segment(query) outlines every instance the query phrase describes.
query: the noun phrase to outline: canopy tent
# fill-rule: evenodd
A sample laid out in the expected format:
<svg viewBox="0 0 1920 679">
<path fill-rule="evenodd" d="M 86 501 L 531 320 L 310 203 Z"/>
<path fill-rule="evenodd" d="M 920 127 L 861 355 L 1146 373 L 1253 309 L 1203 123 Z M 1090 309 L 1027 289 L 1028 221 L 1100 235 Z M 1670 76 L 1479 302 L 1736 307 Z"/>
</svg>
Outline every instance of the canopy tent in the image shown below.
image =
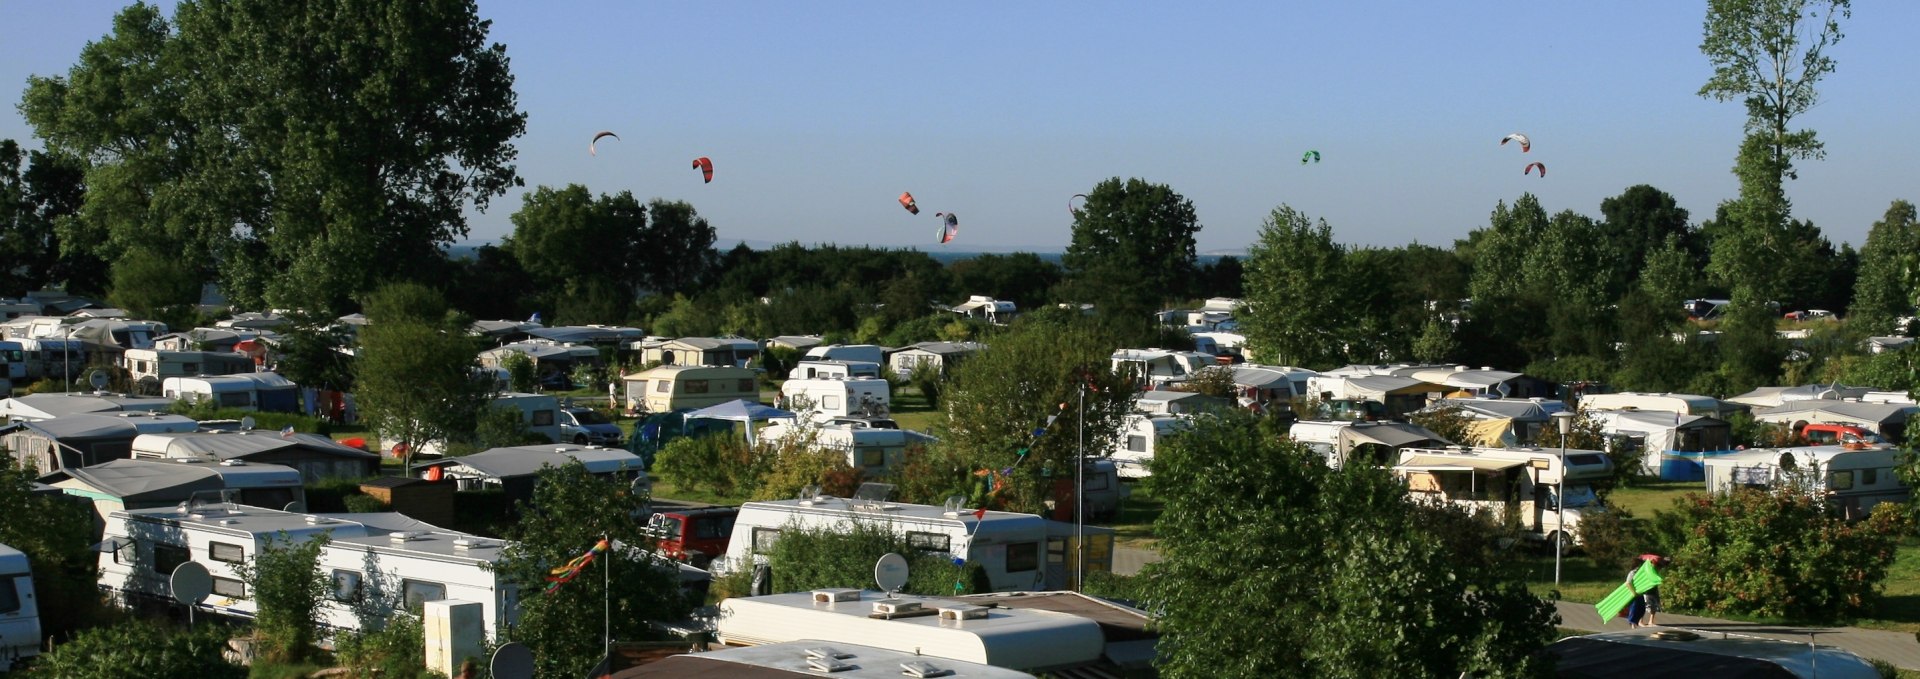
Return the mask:
<svg viewBox="0 0 1920 679">
<path fill-rule="evenodd" d="M 1355 426 L 1343 428 L 1340 432 L 1340 437 L 1346 449 L 1363 444 L 1373 443 L 1393 448 L 1399 448 L 1418 445 L 1423 446 L 1443 446 L 1452 444 L 1436 433 L 1416 425 L 1400 423 L 1380 423 L 1368 426 Z"/>
<path fill-rule="evenodd" d="M 751 445 L 755 443 L 753 423 L 760 420 L 781 419 L 797 419 L 797 415 L 793 412 L 742 399 L 719 404 L 687 413 L 685 419 L 717 419 L 744 423 L 747 442 Z"/>
</svg>

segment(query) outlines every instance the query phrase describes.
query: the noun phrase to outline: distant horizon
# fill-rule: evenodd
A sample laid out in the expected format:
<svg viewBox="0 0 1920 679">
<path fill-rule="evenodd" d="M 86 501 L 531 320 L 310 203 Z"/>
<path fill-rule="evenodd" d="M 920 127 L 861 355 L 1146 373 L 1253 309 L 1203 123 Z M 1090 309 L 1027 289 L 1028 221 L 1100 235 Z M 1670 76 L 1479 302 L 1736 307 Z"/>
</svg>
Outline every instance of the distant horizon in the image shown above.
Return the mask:
<svg viewBox="0 0 1920 679">
<path fill-rule="evenodd" d="M 918 246 L 894 246 L 857 243 L 853 244 L 823 242 L 807 243 L 802 241 L 801 245 L 809 248 L 831 246 L 845 248 L 867 248 L 897 251 L 913 251 L 924 252 L 936 259 L 947 260 L 964 259 L 980 255 L 1033 254 L 1056 263 L 1065 252 L 1065 248 L 1047 250 L 1014 246 L 1003 246 L 991 244 L 971 244 L 965 248 L 949 248 L 929 249 Z M 766 250 L 786 245 L 796 241 L 772 241 L 752 239 L 715 239 L 714 250 L 723 253 L 743 244 L 754 250 Z M 490 239 L 471 239 L 449 244 L 445 249 L 451 255 L 465 257 L 482 246 L 498 246 L 500 242 Z M 1229 256 L 1244 259 L 1250 254 L 1247 250 L 1214 250 L 1210 251 L 1196 251 L 1196 259 L 1205 262 Z"/>
</svg>

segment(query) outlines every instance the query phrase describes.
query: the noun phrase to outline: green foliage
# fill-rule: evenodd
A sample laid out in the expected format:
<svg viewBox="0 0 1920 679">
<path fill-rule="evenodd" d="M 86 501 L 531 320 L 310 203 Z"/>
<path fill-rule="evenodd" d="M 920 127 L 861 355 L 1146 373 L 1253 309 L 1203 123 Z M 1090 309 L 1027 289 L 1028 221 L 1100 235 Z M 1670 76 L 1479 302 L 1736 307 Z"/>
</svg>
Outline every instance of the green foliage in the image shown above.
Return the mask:
<svg viewBox="0 0 1920 679">
<path fill-rule="evenodd" d="M 534 360 L 526 354 L 516 351 L 510 352 L 501 360 L 501 366 L 507 371 L 510 391 L 521 393 L 532 393 L 536 391 L 538 386 L 536 380 Z"/>
<path fill-rule="evenodd" d="M 213 401 L 190 401 L 180 400 L 171 405 L 168 411 L 201 421 L 216 420 L 239 420 L 249 417 L 253 418 L 256 430 L 277 432 L 291 425 L 298 433 L 308 433 L 326 436 L 332 433 L 334 425 L 323 419 L 295 413 L 252 411 L 220 407 Z"/>
<path fill-rule="evenodd" d="M 1408 415 L 1408 421 L 1435 433 L 1449 441 L 1462 444 L 1470 444 L 1470 428 L 1474 420 L 1464 414 L 1464 410 L 1458 405 L 1448 404 L 1421 410 Z"/>
<path fill-rule="evenodd" d="M 1302 444 L 1263 436 L 1254 417 L 1234 413 L 1200 419 L 1193 430 L 1164 444 L 1154 458 L 1156 487 L 1182 489 L 1166 495 L 1165 511 L 1154 524 L 1163 560 L 1146 568 L 1146 607 L 1160 612 L 1161 650 L 1156 668 L 1165 677 L 1266 676 L 1360 677 L 1365 676 L 1537 676 L 1545 670 L 1537 653 L 1554 635 L 1552 606 L 1528 593 L 1518 572 L 1498 561 L 1487 525 L 1456 510 L 1410 503 L 1403 485 L 1383 470 L 1356 464 L 1332 471 Z"/>
<path fill-rule="evenodd" d="M 507 633 L 508 639 L 529 645 L 536 659 L 536 678 L 578 677 L 603 657 L 601 615 L 582 615 L 582 611 L 601 611 L 604 601 L 612 602 L 613 639 L 640 640 L 655 638 L 648 621 L 679 620 L 692 610 L 679 588 L 678 571 L 649 555 L 653 542 L 640 519 L 650 499 L 623 480 L 595 477 L 577 462 L 541 470 L 531 501 L 520 506 L 521 518 L 507 529 L 508 544 L 495 568 L 502 578 L 522 591 L 520 623 Z M 585 553 L 601 538 L 611 538 L 617 545 L 599 558 L 577 578 L 544 595 L 549 570 Z"/>
<path fill-rule="evenodd" d="M 1437 363 L 1444 362 L 1458 355 L 1460 348 L 1458 343 L 1454 338 L 1450 325 L 1438 319 L 1430 319 L 1423 327 L 1420 335 L 1413 346 L 1412 353 L 1415 360 L 1425 363 Z"/>
<path fill-rule="evenodd" d="M 1622 567 L 1631 559 L 1644 552 L 1646 541 L 1636 529 L 1637 524 L 1626 510 L 1613 506 L 1607 506 L 1605 511 L 1583 513 L 1576 530 L 1581 551 L 1597 568 L 1610 569 Z"/>
<path fill-rule="evenodd" d="M 474 344 L 466 335 L 467 322 L 444 311 L 446 303 L 437 293 L 416 284 L 386 285 L 366 302 L 371 323 L 360 331 L 361 342 L 355 367 L 358 399 L 362 420 L 382 437 L 407 445 L 406 463 L 410 469 L 412 458 L 424 442 L 454 440 L 473 430 L 478 416 L 491 395 L 490 380 L 476 375 L 477 358 Z"/>
<path fill-rule="evenodd" d="M 522 208 L 511 217 L 516 229 L 502 244 L 535 280 L 537 289 L 548 291 L 543 305 L 556 310 L 555 321 L 578 324 L 627 320 L 631 315 L 637 289 L 665 293 L 690 290 L 718 258 L 712 248 L 715 230 L 686 203 L 655 200 L 644 206 L 629 192 L 593 197 L 585 186 L 574 184 L 558 190 L 542 186 L 525 196 Z"/>
<path fill-rule="evenodd" d="M 992 592 L 984 568 L 977 564 L 955 565 L 949 552 L 924 552 L 909 544 L 905 535 L 888 524 L 857 520 L 843 527 L 806 527 L 790 524 L 784 527 L 767 558 L 773 577 L 773 590 L 777 592 L 805 591 L 826 588 L 874 588 L 873 575 L 875 563 L 886 553 L 896 553 L 908 558 L 910 578 L 903 589 L 905 593 L 927 595 Z"/>
<path fill-rule="evenodd" d="M 72 501 L 71 496 L 31 492 L 37 471 L 22 467 L 18 460 L 0 448 L 0 516 L 13 517 L 0 522 L 0 543 L 21 550 L 29 559 L 44 634 L 61 635 L 91 624 L 100 607 L 96 587 L 96 554 L 90 550 L 93 520 L 89 504 Z"/>
<path fill-rule="evenodd" d="M 138 317 L 177 322 L 184 314 L 191 318 L 192 308 L 200 299 L 201 278 L 193 270 L 180 267 L 176 256 L 143 247 L 133 247 L 117 259 L 112 267 L 112 293 L 108 300 Z"/>
<path fill-rule="evenodd" d="M 1674 605 L 1718 615 L 1738 615 L 1820 621 L 1837 620 L 1872 611 L 1893 558 L 1897 532 L 1891 526 L 1897 519 L 1892 511 L 1876 511 L 1872 520 L 1849 524 L 1826 500 L 1784 486 L 1766 490 L 1742 488 L 1712 495 L 1691 494 L 1675 501 L 1671 512 L 1679 524 L 1691 527 L 1671 555 L 1675 564 L 1664 572 L 1663 592 Z"/>
<path fill-rule="evenodd" d="M 1006 488 L 993 498 L 994 507 L 1036 514 L 1043 510 L 1045 499 L 1054 498 L 1053 475 L 1067 476 L 1075 466 L 1079 448 L 1076 436 L 1084 424 L 1085 451 L 1095 457 L 1112 449 L 1137 388 L 1131 376 L 1112 373 L 1108 368 L 1115 343 L 1096 327 L 1080 318 L 1025 316 L 991 340 L 990 347 L 960 363 L 951 373 L 943 396 L 949 418 L 939 424 L 941 443 L 954 467 L 912 466 L 898 474 L 904 484 L 920 488 L 937 488 L 970 481 L 973 470 L 1015 468 Z M 944 478 L 905 481 L 907 472 L 942 474 Z M 909 499 L 937 503 L 945 497 Z M 1046 427 L 1049 433 L 1035 437 L 1034 429 Z M 1082 386 L 1091 387 L 1084 393 L 1084 411 L 1081 406 Z"/>
<path fill-rule="evenodd" d="M 810 486 L 820 486 L 824 494 L 839 497 L 851 497 L 863 479 L 863 474 L 849 465 L 847 452 L 837 449 L 815 448 L 810 436 L 785 440 L 779 446 L 766 446 L 769 450 L 759 454 L 772 460 L 760 478 L 754 480 L 751 498 L 755 500 L 778 500 L 794 498 L 804 489 Z"/>
<path fill-rule="evenodd" d="M 745 444 L 743 440 L 727 434 L 675 438 L 657 452 L 651 472 L 663 480 L 683 490 L 703 491 L 722 496 L 749 495 L 754 491 L 762 473 L 773 462 Z"/>
<path fill-rule="evenodd" d="M 910 372 L 907 380 L 921 395 L 930 408 L 938 409 L 942 404 L 946 375 L 940 367 L 930 363 L 916 363 Z"/>
<path fill-rule="evenodd" d="M 1201 229 L 1192 202 L 1166 185 L 1115 177 L 1102 181 L 1089 191 L 1083 207 L 1074 214 L 1073 237 L 1062 259 L 1070 301 L 1091 303 L 1111 330 L 1125 332 L 1143 328 L 1160 302 L 1185 297 L 1196 267 L 1195 236 Z"/>
<path fill-rule="evenodd" d="M 74 159 L 38 151 L 25 151 L 12 139 L 0 140 L 0 260 L 12 265 L 0 273 L 0 296 L 17 297 L 55 282 L 65 282 L 69 291 L 98 291 L 97 279 L 109 269 L 102 263 L 62 253 L 79 249 L 64 246 L 57 225 L 77 212 L 85 192 L 81 164 Z"/>
<path fill-rule="evenodd" d="M 331 319 L 307 318 L 295 311 L 292 327 L 282 332 L 274 356 L 276 371 L 297 384 L 313 388 L 351 392 L 353 388 L 353 358 L 341 350 L 351 346 L 353 338 L 340 326 L 333 325 Z"/>
<path fill-rule="evenodd" d="M 335 639 L 335 656 L 339 666 L 347 668 L 355 677 L 411 677 L 423 675 L 424 631 L 421 621 L 410 615 L 398 614 L 387 618 L 385 626 L 377 631 L 366 630 L 341 632 Z"/>
<path fill-rule="evenodd" d="M 1903 200 L 1895 200 L 1881 219 L 1873 225 L 1860 252 L 1859 272 L 1851 304 L 1848 308 L 1848 324 L 1861 324 L 1868 334 L 1905 334 L 1905 328 L 1894 329 L 1894 318 L 1905 314 L 1914 307 L 1913 290 L 1908 279 L 1908 268 L 1920 260 L 1920 219 L 1913 204 Z"/>
<path fill-rule="evenodd" d="M 1201 369 L 1189 377 L 1187 381 L 1178 385 L 1178 390 L 1203 394 L 1209 396 L 1231 400 L 1237 395 L 1238 389 L 1234 382 L 1233 370 L 1225 366 L 1210 366 Z"/>
<path fill-rule="evenodd" d="M 258 608 L 255 625 L 261 657 L 273 662 L 299 661 L 313 656 L 321 603 L 327 600 L 332 590 L 330 577 L 320 569 L 319 554 L 328 540 L 324 535 L 296 543 L 282 533 L 279 539 L 270 539 L 243 564 L 234 566 Z"/>
<path fill-rule="evenodd" d="M 1252 353 L 1263 361 L 1286 365 L 1325 367 L 1339 363 L 1345 357 L 1341 339 L 1348 335 L 1335 319 L 1340 318 L 1344 300 L 1342 281 L 1346 248 L 1332 241 L 1331 226 L 1323 219 L 1316 221 L 1284 204 L 1274 209 L 1263 225 L 1257 243 L 1251 247 L 1246 276 L 1247 310 L 1238 318 Z"/>
<path fill-rule="evenodd" d="M 372 513 L 390 511 L 387 504 L 372 496 L 362 493 L 347 494 L 341 499 L 347 512 L 356 513 Z"/>
<path fill-rule="evenodd" d="M 465 207 L 486 207 L 490 198 L 517 184 L 510 141 L 524 132 L 525 115 L 517 111 L 504 46 L 487 43 L 489 26 L 472 2 L 410 4 L 402 12 L 381 4 L 190 0 L 174 6 L 171 25 L 157 6 L 139 3 L 121 11 L 108 35 L 88 45 L 65 76 L 31 78 L 19 108 L 52 152 L 88 159 L 85 202 L 74 229 L 61 238 L 103 260 L 116 260 L 133 245 L 152 248 L 195 284 L 217 271 L 228 298 L 245 307 L 303 308 L 337 315 L 377 281 L 396 277 L 431 280 L 444 256 L 439 248 L 466 235 Z"/>
<path fill-rule="evenodd" d="M 172 628 L 147 621 L 133 621 L 109 627 L 97 627 L 80 632 L 72 640 L 54 647 L 52 651 L 39 657 L 31 676 L 55 679 L 95 679 L 106 675 L 132 677 L 191 677 L 195 679 L 243 679 L 249 675 L 246 668 L 228 663 L 221 655 L 231 629 L 217 624 L 202 623 L 190 631 Z"/>
</svg>

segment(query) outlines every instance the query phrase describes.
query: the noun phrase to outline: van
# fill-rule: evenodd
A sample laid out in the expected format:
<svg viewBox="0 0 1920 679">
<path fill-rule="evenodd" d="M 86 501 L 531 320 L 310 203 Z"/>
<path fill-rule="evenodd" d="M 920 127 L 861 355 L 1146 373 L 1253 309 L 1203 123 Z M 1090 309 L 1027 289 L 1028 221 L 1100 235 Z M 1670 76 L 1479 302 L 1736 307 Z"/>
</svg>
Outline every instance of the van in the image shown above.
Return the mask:
<svg viewBox="0 0 1920 679">
<path fill-rule="evenodd" d="M 42 633 L 29 560 L 23 552 L 0 543 L 0 672 L 16 668 L 23 660 L 38 655 L 42 639 Z"/>
<path fill-rule="evenodd" d="M 759 401 L 759 389 L 756 372 L 750 368 L 725 366 L 686 366 L 664 365 L 641 372 L 623 376 L 627 409 L 631 412 L 659 413 L 702 408 L 738 400 Z"/>
<path fill-rule="evenodd" d="M 1884 443 L 1880 436 L 1862 427 L 1851 425 L 1823 423 L 1809 423 L 1802 428 L 1799 434 L 1813 445 L 1878 445 Z"/>
<path fill-rule="evenodd" d="M 871 378 L 805 378 L 787 380 L 781 386 L 782 407 L 815 421 L 824 422 L 837 417 L 864 415 L 885 415 L 890 409 L 890 385 L 885 379 Z"/>
</svg>

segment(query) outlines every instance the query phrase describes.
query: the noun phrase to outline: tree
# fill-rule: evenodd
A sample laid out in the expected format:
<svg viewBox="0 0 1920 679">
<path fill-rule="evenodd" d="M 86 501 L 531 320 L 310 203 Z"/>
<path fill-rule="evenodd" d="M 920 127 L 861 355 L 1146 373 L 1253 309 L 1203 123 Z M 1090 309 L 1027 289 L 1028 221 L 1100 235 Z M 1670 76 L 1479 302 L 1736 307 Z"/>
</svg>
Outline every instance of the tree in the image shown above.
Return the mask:
<svg viewBox="0 0 1920 679">
<path fill-rule="evenodd" d="M 1051 289 L 1061 282 L 1063 275 L 1062 266 L 1031 253 L 1015 253 L 1006 255 L 984 254 L 954 262 L 946 268 L 954 281 L 953 288 L 960 295 L 980 294 L 992 296 L 997 299 L 1012 301 L 1022 310 L 1031 310 L 1048 301 Z"/>
<path fill-rule="evenodd" d="M 96 556 L 89 548 L 93 517 L 86 504 L 70 502 L 62 495 L 33 492 L 32 486 L 40 471 L 24 466 L 0 446 L 0 513 L 2 517 L 32 517 L 28 520 L 0 520 L 0 543 L 18 549 L 28 557 L 33 569 L 33 580 L 45 634 L 58 637 L 94 622 L 88 618 L 98 607 Z"/>
<path fill-rule="evenodd" d="M 432 441 L 444 443 L 473 430 L 478 414 L 492 394 L 491 380 L 478 375 L 476 344 L 466 335 L 467 321 L 447 311 L 443 300 L 431 289 L 412 283 L 396 283 L 383 287 L 368 298 L 366 305 L 369 324 L 360 331 L 360 344 L 355 364 L 355 380 L 362 419 L 385 439 L 405 446 L 404 462 L 409 470 L 420 445 Z"/>
<path fill-rule="evenodd" d="M 712 247 L 718 233 L 688 202 L 653 199 L 647 205 L 651 225 L 639 238 L 640 250 L 633 255 L 639 260 L 643 272 L 638 281 L 644 288 L 658 294 L 668 294 L 692 290 L 709 276 L 718 260 L 717 252 Z"/>
<path fill-rule="evenodd" d="M 1824 51 L 1842 38 L 1838 20 L 1850 17 L 1850 0 L 1709 0 L 1700 49 L 1715 69 L 1698 94 L 1721 101 L 1740 99 L 1747 109 L 1746 134 L 1733 169 L 1740 182 L 1740 198 L 1726 206 L 1729 220 L 1713 244 L 1712 272 L 1731 288 L 1734 300 L 1758 303 L 1779 300 L 1779 285 L 1774 267 L 1792 261 L 1787 231 L 1790 207 L 1783 181 L 1794 178 L 1793 160 L 1822 158 L 1823 147 L 1812 130 L 1790 130 L 1792 120 L 1818 103 L 1815 85 L 1836 67 Z"/>
<path fill-rule="evenodd" d="M 77 212 L 85 192 L 82 169 L 72 159 L 36 151 L 29 153 L 22 150 L 13 139 L 0 140 L 0 260 L 9 264 L 0 274 L 0 296 L 17 296 L 53 283 L 65 283 L 71 291 L 99 291 L 99 275 L 105 268 L 80 268 L 96 262 L 83 262 L 64 254 L 69 250 L 60 238 L 58 224 Z"/>
<path fill-rule="evenodd" d="M 1629 187 L 1620 195 L 1604 199 L 1601 204 L 1602 221 L 1598 225 L 1601 239 L 1602 259 L 1608 263 L 1611 276 L 1606 289 L 1608 299 L 1616 299 L 1633 285 L 1635 271 L 1655 253 L 1663 249 L 1678 246 L 1695 256 L 1699 256 L 1688 221 L 1689 212 L 1680 207 L 1672 196 L 1652 186 L 1643 184 Z"/>
<path fill-rule="evenodd" d="M 243 679 L 249 676 L 247 668 L 228 663 L 223 655 L 231 630 L 219 624 L 202 624 L 191 630 L 174 629 L 146 620 L 131 620 L 111 627 L 96 627 L 82 631 L 70 641 L 55 646 L 52 651 L 39 657 L 33 666 L 33 676 L 57 679 L 95 679 L 109 670 L 115 675 L 142 677 L 192 677 L 196 679 Z"/>
<path fill-rule="evenodd" d="M 1166 508 L 1155 524 L 1163 559 L 1144 570 L 1146 608 L 1160 612 L 1161 654 L 1156 666 L 1165 677 L 1273 676 L 1330 677 L 1415 676 L 1533 676 L 1545 669 L 1537 652 L 1554 637 L 1552 605 L 1528 592 L 1520 575 L 1494 555 L 1492 531 L 1457 509 L 1419 506 L 1408 499 L 1404 485 L 1385 471 L 1362 464 L 1330 470 L 1311 449 L 1297 442 L 1264 434 L 1254 416 L 1236 412 L 1200 418 L 1192 430 L 1163 444 L 1155 456 L 1154 483 L 1182 492 L 1166 495 Z"/>
<path fill-rule="evenodd" d="M 1111 450 L 1136 389 L 1132 376 L 1114 374 L 1107 369 L 1116 344 L 1093 324 L 1077 317 L 1033 315 L 1020 318 L 1005 332 L 992 337 L 988 348 L 952 369 L 943 398 L 949 418 L 937 427 L 943 430 L 940 445 L 962 465 L 934 471 L 948 475 L 946 485 L 922 482 L 921 486 L 961 490 L 975 486 L 975 471 L 1013 469 L 1011 476 L 998 477 L 1004 490 L 979 489 L 972 494 L 981 505 L 1033 513 L 1042 513 L 1045 500 L 1068 501 L 1072 492 L 1059 489 L 1060 483 L 1073 478 L 1083 430 L 1087 457 L 1101 457 Z M 907 499 L 938 504 L 946 495 Z"/>
<path fill-rule="evenodd" d="M 1837 620 L 1874 610 L 1881 584 L 1893 560 L 1898 536 L 1895 512 L 1876 511 L 1869 522 L 1847 522 L 1825 499 L 1782 485 L 1771 489 L 1742 489 L 1710 495 L 1692 494 L 1675 500 L 1671 510 L 1679 524 L 1691 526 L 1677 544 L 1663 545 L 1674 561 L 1664 575 L 1663 593 L 1674 605 L 1719 614 L 1825 621 Z"/>
<path fill-rule="evenodd" d="M 1906 328 L 1893 328 L 1894 318 L 1908 314 L 1914 303 L 1906 269 L 1920 262 L 1920 222 L 1913 204 L 1903 200 L 1896 200 L 1890 206 L 1881 220 L 1873 225 L 1860 252 L 1859 272 L 1848 314 L 1850 324 L 1857 324 L 1876 334 L 1891 332 L 1905 334 Z"/>
<path fill-rule="evenodd" d="M 320 622 L 320 607 L 332 591 L 332 580 L 319 566 L 319 555 L 327 540 L 325 535 L 297 543 L 283 535 L 283 539 L 269 540 L 244 563 L 235 568 L 257 605 L 255 627 L 264 648 L 264 657 L 277 662 L 296 662 L 306 658 L 315 650 L 316 630 Z"/>
<path fill-rule="evenodd" d="M 1247 308 L 1238 318 L 1252 352 L 1262 360 L 1287 365 L 1325 367 L 1339 363 L 1346 353 L 1338 319 L 1343 318 L 1343 266 L 1346 249 L 1332 240 L 1331 228 L 1323 218 L 1316 222 L 1303 213 L 1283 204 L 1272 211 L 1263 226 L 1258 240 L 1250 249 L 1245 285 Z"/>
<path fill-rule="evenodd" d="M 521 518 L 507 529 L 508 542 L 495 568 L 504 581 L 515 584 L 523 594 L 520 604 L 521 621 L 506 636 L 530 647 L 536 659 L 536 678 L 578 677 L 603 657 L 601 615 L 583 615 L 581 611 L 597 611 L 610 602 L 613 639 L 630 640 L 654 638 L 648 622 L 682 619 L 693 607 L 680 590 L 677 570 L 653 557 L 649 551 L 653 542 L 639 518 L 651 500 L 645 492 L 622 479 L 605 479 L 588 473 L 577 461 L 541 470 L 531 501 L 520 505 Z M 576 579 L 547 593 L 549 570 L 585 553 L 604 537 L 614 544 Z"/>
<path fill-rule="evenodd" d="M 1083 208 L 1075 213 L 1072 239 L 1062 259 L 1066 272 L 1069 301 L 1095 304 L 1096 312 L 1115 327 L 1134 332 L 1145 330 L 1158 303 L 1183 297 L 1192 282 L 1196 265 L 1195 236 L 1201 228 L 1191 201 L 1166 186 L 1134 178 L 1123 181 L 1116 177 L 1101 182 L 1088 192 Z"/>
<path fill-rule="evenodd" d="M 405 4 L 335 2 L 281 3 L 268 0 L 187 0 L 177 5 L 171 25 L 154 5 L 136 4 L 116 16 L 113 33 L 87 46 L 65 77 L 31 78 L 20 108 L 50 151 L 88 159 L 86 202 L 80 216 L 101 239 L 85 241 L 102 259 L 115 260 L 134 243 L 161 251 L 196 278 L 219 272 L 227 296 L 238 305 L 312 309 L 336 314 L 383 278 L 423 276 L 444 246 L 467 234 L 464 209 L 470 204 L 485 210 L 490 199 L 518 183 L 510 140 L 524 132 L 525 114 L 517 111 L 504 46 L 486 43 L 490 23 L 479 18 L 472 0 Z"/>
</svg>

